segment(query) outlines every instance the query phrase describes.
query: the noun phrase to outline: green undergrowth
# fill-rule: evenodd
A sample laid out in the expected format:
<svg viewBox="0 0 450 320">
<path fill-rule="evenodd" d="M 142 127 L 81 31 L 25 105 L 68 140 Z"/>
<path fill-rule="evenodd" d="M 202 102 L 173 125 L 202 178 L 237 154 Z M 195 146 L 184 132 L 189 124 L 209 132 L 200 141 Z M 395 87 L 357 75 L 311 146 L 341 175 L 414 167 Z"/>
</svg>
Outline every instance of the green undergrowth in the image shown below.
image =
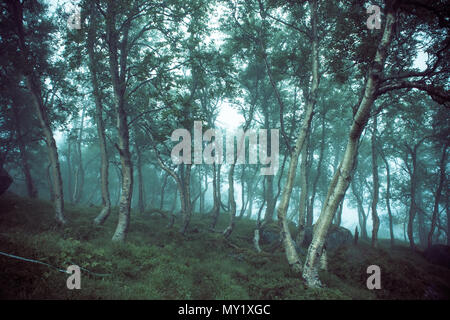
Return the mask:
<svg viewBox="0 0 450 320">
<path fill-rule="evenodd" d="M 168 228 L 168 218 L 158 214 L 132 214 L 128 238 L 125 243 L 113 243 L 111 239 L 117 220 L 118 210 L 114 210 L 104 226 L 94 226 L 92 222 L 100 207 L 78 207 L 67 205 L 65 210 L 68 223 L 63 228 L 55 224 L 51 202 L 24 198 L 8 193 L 0 197 L 0 251 L 30 259 L 35 259 L 62 269 L 74 264 L 82 267 L 81 290 L 70 290 L 65 286 L 68 275 L 47 266 L 18 260 L 0 255 L 0 299 L 7 299 L 419 299 L 448 297 L 449 270 L 426 263 L 419 253 L 413 253 L 403 246 L 390 249 L 382 245 L 380 249 L 373 249 L 367 244 L 361 243 L 357 246 L 344 247 L 329 256 L 329 272 L 321 272 L 321 278 L 326 287 L 322 289 L 307 289 L 299 275 L 290 271 L 282 251 L 273 247 L 263 246 L 264 253 L 257 254 L 252 246 L 252 238 L 255 222 L 243 219 L 237 221 L 235 230 L 229 240 L 225 241 L 220 233 L 210 232 L 209 227 L 210 219 L 207 215 L 194 214 L 187 234 L 183 236 L 178 231 L 176 222 L 173 228 Z M 366 286 L 366 267 L 371 264 L 380 265 L 382 272 L 382 290 L 368 290 Z M 227 222 L 227 215 L 222 213 L 216 230 L 223 230 Z"/>
</svg>

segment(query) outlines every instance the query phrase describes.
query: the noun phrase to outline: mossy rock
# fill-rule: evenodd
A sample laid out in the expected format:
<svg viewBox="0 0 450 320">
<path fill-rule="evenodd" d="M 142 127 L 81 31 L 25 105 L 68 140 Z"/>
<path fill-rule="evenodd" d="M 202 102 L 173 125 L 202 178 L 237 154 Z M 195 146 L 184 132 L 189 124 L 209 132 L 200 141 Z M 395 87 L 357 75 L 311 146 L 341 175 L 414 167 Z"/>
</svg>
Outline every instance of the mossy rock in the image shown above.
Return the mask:
<svg viewBox="0 0 450 320">
<path fill-rule="evenodd" d="M 335 225 L 331 225 L 326 238 L 325 243 L 325 248 L 328 250 L 333 251 L 343 246 L 352 244 L 353 238 L 351 231 L 343 227 Z M 305 236 L 304 240 L 302 244 L 303 247 L 308 247 L 312 240 L 313 234 L 313 227 L 307 227 L 305 230 Z"/>
<path fill-rule="evenodd" d="M 264 224 L 263 225 L 261 229 L 261 244 L 266 245 L 274 245 L 280 242 L 280 235 L 281 229 L 280 227 L 276 221 L 272 221 Z M 289 222 L 289 229 L 292 236 L 295 237 L 296 231 L 296 226 L 293 222 Z"/>
</svg>

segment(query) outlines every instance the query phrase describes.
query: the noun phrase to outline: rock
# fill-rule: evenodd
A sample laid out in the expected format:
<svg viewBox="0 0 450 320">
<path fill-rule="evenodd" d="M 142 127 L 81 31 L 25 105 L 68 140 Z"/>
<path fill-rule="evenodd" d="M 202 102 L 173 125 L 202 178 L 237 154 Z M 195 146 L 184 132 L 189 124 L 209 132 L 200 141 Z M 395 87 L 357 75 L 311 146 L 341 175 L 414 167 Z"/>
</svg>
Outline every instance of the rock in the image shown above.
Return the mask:
<svg viewBox="0 0 450 320">
<path fill-rule="evenodd" d="M 280 239 L 280 233 L 281 229 L 276 221 L 274 221 L 263 225 L 261 229 L 260 243 L 264 245 L 274 245 L 279 243 Z M 292 235 L 294 235 L 296 229 L 295 224 L 289 222 L 289 228 Z"/>
<path fill-rule="evenodd" d="M 340 226 L 332 225 L 329 230 L 327 237 L 325 241 L 325 248 L 331 251 L 335 250 L 344 245 L 348 245 L 353 243 L 353 237 L 351 231 L 345 228 Z M 304 240 L 302 244 L 303 247 L 308 247 L 312 240 L 313 232 L 313 227 L 308 227 L 310 228 L 306 228 Z"/>
<path fill-rule="evenodd" d="M 347 229 L 343 227 L 339 227 L 333 224 L 330 228 L 325 244 L 326 248 L 331 251 L 336 249 L 343 245 L 353 244 L 353 236 L 351 232 Z M 280 237 L 280 228 L 276 222 L 272 222 L 263 226 L 261 230 L 261 238 L 260 243 L 264 245 L 274 245 L 279 243 Z M 304 240 L 301 247 L 296 246 L 297 252 L 302 255 L 306 254 L 306 249 L 312 241 L 313 230 L 312 226 L 308 228 L 306 228 Z M 291 234 L 294 240 L 295 240 L 297 233 L 296 227 L 294 224 L 290 224 L 290 228 Z"/>
<path fill-rule="evenodd" d="M 9 187 L 13 181 L 13 180 L 6 170 L 2 168 L 0 168 L 0 195 L 2 195 Z"/>
<path fill-rule="evenodd" d="M 266 245 L 272 245 L 279 242 L 280 236 L 280 229 L 278 225 L 274 223 L 270 223 L 266 225 L 261 229 L 261 234 L 260 243 Z"/>
<path fill-rule="evenodd" d="M 445 267 L 450 268 L 450 246 L 439 244 L 435 244 L 425 250 L 424 255 L 425 259 L 429 262 L 433 264 L 439 265 Z"/>
</svg>

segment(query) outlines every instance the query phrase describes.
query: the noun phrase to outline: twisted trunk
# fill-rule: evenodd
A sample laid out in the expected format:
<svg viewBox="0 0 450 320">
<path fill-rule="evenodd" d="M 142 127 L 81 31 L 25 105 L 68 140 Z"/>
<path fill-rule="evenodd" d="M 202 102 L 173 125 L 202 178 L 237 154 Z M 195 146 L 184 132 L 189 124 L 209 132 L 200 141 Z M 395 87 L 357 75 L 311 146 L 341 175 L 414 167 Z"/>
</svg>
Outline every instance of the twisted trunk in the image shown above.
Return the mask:
<svg viewBox="0 0 450 320">
<path fill-rule="evenodd" d="M 133 168 L 131 158 L 129 143 L 129 131 L 125 106 L 127 56 L 128 34 L 130 27 L 130 20 L 127 20 L 123 25 L 120 31 L 116 29 L 116 16 L 118 12 L 118 8 L 116 3 L 110 1 L 107 6 L 106 17 L 106 24 L 109 54 L 109 64 L 111 77 L 113 88 L 113 94 L 116 117 L 116 125 L 118 133 L 118 144 L 115 144 L 120 156 L 121 168 L 121 191 L 119 207 L 119 219 L 112 241 L 125 241 L 128 230 L 130 221 L 130 214 L 133 185 Z M 121 42 L 119 42 L 119 36 L 122 33 Z M 120 50 L 120 63 L 118 55 Z"/>
<path fill-rule="evenodd" d="M 317 21 L 318 17 L 317 12 L 318 7 L 317 0 L 310 0 L 309 4 L 311 8 L 312 40 L 312 82 L 310 92 L 306 106 L 304 116 L 295 147 L 291 155 L 291 159 L 289 166 L 286 184 L 283 190 L 281 199 L 277 211 L 278 220 L 282 231 L 281 233 L 283 245 L 288 263 L 293 270 L 299 274 L 302 270 L 301 261 L 295 249 L 295 245 L 289 230 L 286 215 L 292 191 L 299 157 L 300 153 L 304 146 L 308 132 L 309 132 L 313 115 L 313 111 L 317 100 L 317 91 L 319 83 L 319 59 L 318 48 Z"/>
<path fill-rule="evenodd" d="M 376 55 L 372 64 L 369 76 L 365 86 L 362 100 L 360 102 L 353 120 L 345 152 L 342 160 L 330 184 L 326 198 L 320 215 L 314 229 L 314 233 L 312 241 L 309 247 L 302 275 L 305 280 L 308 287 L 315 287 L 322 286 L 318 274 L 318 266 L 327 233 L 330 226 L 339 203 L 343 200 L 346 190 L 351 180 L 352 173 L 356 159 L 359 140 L 370 115 L 370 111 L 377 96 L 377 92 L 382 76 L 388 48 L 390 46 L 392 33 L 395 22 L 394 8 L 388 6 L 386 12 L 384 32 L 377 49 Z"/>
<path fill-rule="evenodd" d="M 91 81 L 93 89 L 93 95 L 96 108 L 95 111 L 95 119 L 97 130 L 99 147 L 101 158 L 101 165 L 100 172 L 101 186 L 102 204 L 103 208 L 94 220 L 94 223 L 100 225 L 104 223 L 109 216 L 111 211 L 111 203 L 109 189 L 109 161 L 108 156 L 104 122 L 103 117 L 103 104 L 101 99 L 98 78 L 98 73 L 94 48 L 96 36 L 97 16 L 94 2 L 92 2 L 90 6 L 90 24 L 86 43 L 87 47 L 89 63 L 89 68 L 91 77 Z"/>
</svg>

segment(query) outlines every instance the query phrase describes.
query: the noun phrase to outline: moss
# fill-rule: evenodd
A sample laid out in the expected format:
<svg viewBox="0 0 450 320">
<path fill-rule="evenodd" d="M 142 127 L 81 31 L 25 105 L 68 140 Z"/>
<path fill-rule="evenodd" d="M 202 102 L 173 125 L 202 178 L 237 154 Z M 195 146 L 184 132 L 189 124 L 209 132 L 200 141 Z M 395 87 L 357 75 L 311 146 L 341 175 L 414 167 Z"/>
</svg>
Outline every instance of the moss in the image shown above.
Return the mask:
<svg viewBox="0 0 450 320">
<path fill-rule="evenodd" d="M 391 249 L 382 243 L 381 249 L 373 249 L 363 241 L 357 246 L 343 247 L 329 256 L 329 272 L 324 272 L 320 275 L 326 289 L 307 289 L 299 274 L 293 274 L 287 265 L 283 251 L 256 253 L 251 240 L 256 222 L 245 219 L 237 220 L 235 231 L 227 242 L 220 234 L 208 231 L 210 216 L 194 214 L 188 233 L 184 236 L 177 232 L 177 224 L 171 229 L 167 228 L 167 218 L 161 215 L 139 214 L 133 212 L 127 243 L 112 243 L 111 239 L 117 220 L 117 210 L 114 210 L 104 226 L 94 226 L 92 222 L 99 211 L 99 207 L 84 208 L 67 205 L 66 210 L 68 224 L 62 228 L 54 223 L 52 204 L 48 202 L 18 197 L 12 194 L 5 194 L 0 199 L 0 251 L 42 261 L 64 269 L 73 263 L 96 273 L 109 275 L 101 277 L 82 271 L 82 290 L 67 290 L 66 285 L 67 275 L 45 266 L 0 256 L 0 298 L 5 299 L 399 299 L 448 298 L 450 278 L 448 270 L 427 263 L 419 253 L 414 253 L 401 245 Z M 380 265 L 382 272 L 382 290 L 369 291 L 366 287 L 366 267 L 371 264 Z M 221 214 L 216 230 L 222 231 L 228 223 L 228 215 Z"/>
</svg>

